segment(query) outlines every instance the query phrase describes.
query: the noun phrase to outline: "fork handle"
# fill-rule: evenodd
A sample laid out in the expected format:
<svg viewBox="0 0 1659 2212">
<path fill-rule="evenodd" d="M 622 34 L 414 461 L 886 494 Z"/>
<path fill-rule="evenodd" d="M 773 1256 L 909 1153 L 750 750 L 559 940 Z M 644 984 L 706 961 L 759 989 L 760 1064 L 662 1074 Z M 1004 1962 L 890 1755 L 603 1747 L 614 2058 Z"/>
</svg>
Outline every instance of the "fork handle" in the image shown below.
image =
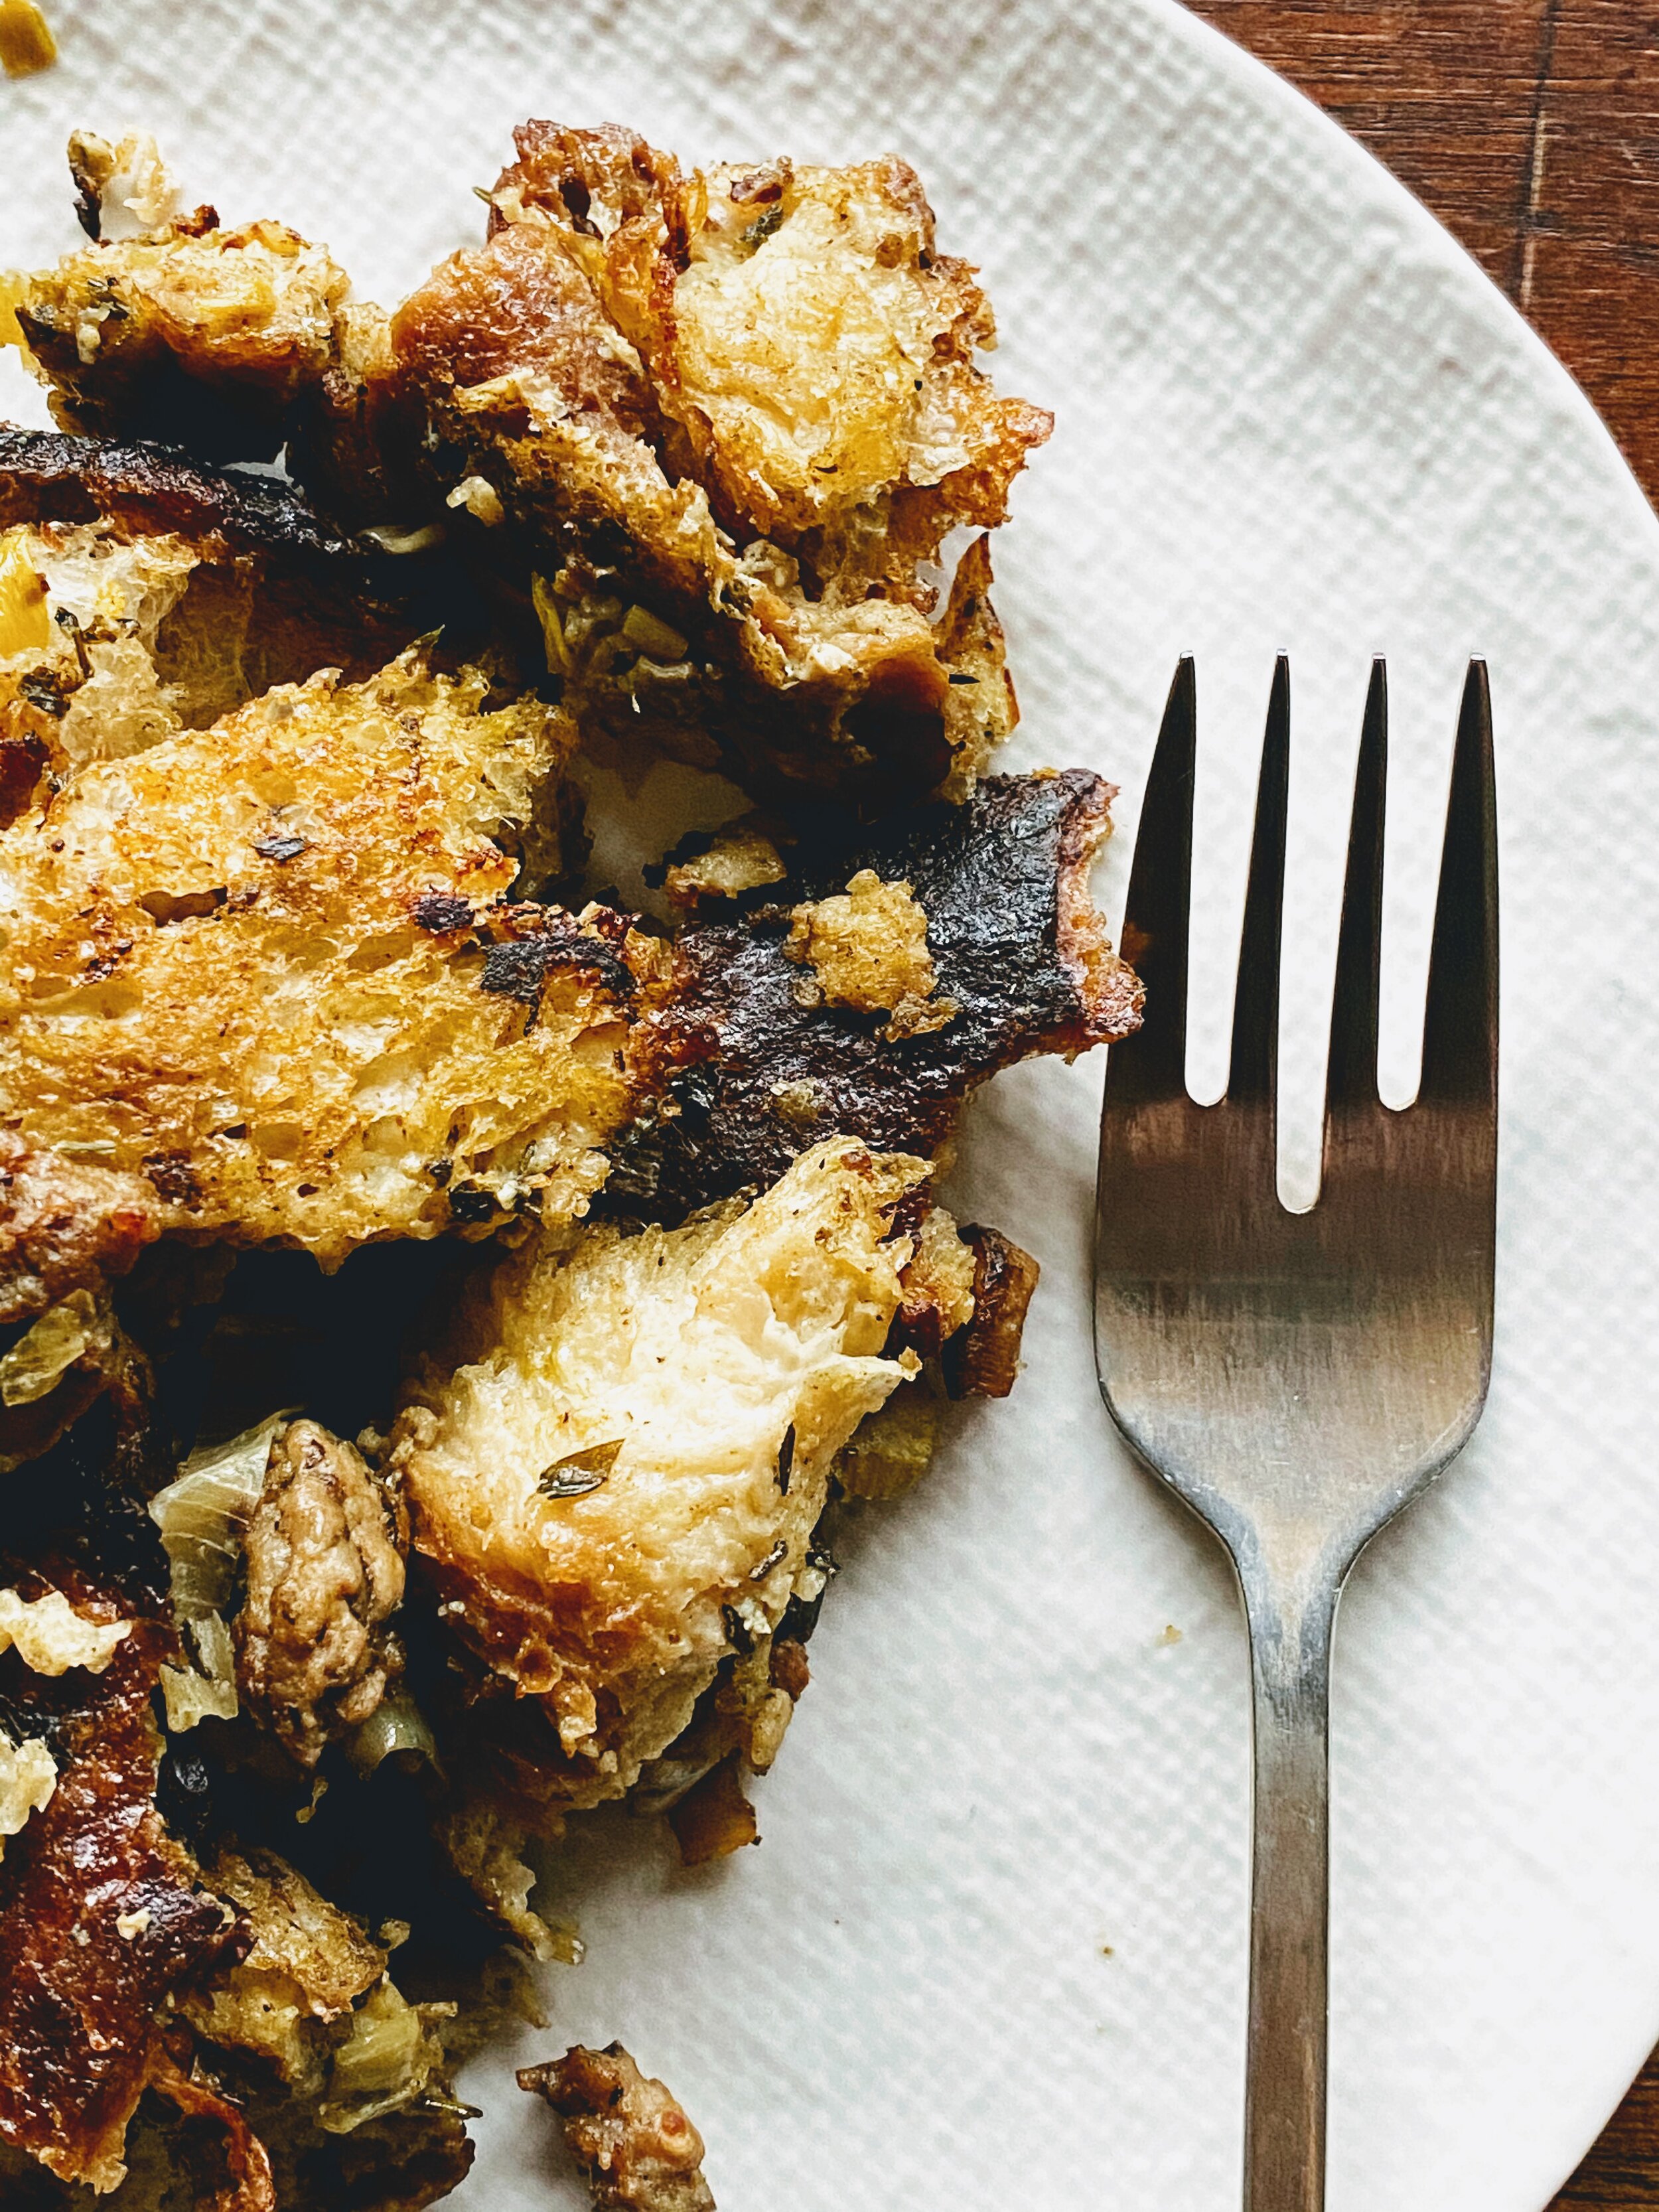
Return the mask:
<svg viewBox="0 0 1659 2212">
<path fill-rule="evenodd" d="M 1337 1589 L 1325 1584 L 1257 1583 L 1243 1574 L 1251 1650 L 1254 1723 L 1254 1833 L 1243 2212 L 1322 2212 L 1324 2204 L 1328 1994 L 1328 1700 L 1331 1646 Z"/>
</svg>

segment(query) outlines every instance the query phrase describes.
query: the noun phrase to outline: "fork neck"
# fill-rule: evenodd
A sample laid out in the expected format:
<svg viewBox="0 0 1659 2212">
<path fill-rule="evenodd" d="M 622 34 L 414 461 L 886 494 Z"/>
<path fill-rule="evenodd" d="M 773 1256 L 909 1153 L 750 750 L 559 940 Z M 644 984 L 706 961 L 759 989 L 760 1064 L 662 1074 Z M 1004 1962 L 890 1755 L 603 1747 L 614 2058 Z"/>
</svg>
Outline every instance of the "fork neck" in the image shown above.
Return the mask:
<svg viewBox="0 0 1659 2212">
<path fill-rule="evenodd" d="M 1289 1545 L 1238 1547 L 1233 1556 L 1250 1636 L 1253 1672 L 1260 1685 L 1277 1693 L 1307 1682 L 1316 1674 L 1328 1681 L 1330 1651 L 1337 1601 L 1350 1562 L 1334 1559 L 1330 1553 Z"/>
<path fill-rule="evenodd" d="M 1241 1574 L 1250 1634 L 1255 1741 L 1251 1960 L 1243 2212 L 1322 2212 L 1324 2195 L 1328 2012 L 1328 1709 L 1331 1643 L 1340 1577 L 1312 1566 L 1302 1575 Z"/>
</svg>

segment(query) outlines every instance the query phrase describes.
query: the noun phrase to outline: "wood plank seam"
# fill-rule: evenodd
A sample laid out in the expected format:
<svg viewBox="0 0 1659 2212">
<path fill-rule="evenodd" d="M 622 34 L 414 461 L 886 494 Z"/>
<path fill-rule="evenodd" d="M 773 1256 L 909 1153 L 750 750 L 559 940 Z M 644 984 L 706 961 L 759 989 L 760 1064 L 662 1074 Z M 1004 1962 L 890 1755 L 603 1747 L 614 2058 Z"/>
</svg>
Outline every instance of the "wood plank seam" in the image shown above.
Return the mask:
<svg viewBox="0 0 1659 2212">
<path fill-rule="evenodd" d="M 1523 313 L 1528 311 L 1532 296 L 1540 207 L 1547 155 L 1548 107 L 1561 0 L 1547 0 L 1540 27 L 1533 108 L 1525 169 L 1516 204 L 1516 222 L 1507 292 Z"/>
</svg>

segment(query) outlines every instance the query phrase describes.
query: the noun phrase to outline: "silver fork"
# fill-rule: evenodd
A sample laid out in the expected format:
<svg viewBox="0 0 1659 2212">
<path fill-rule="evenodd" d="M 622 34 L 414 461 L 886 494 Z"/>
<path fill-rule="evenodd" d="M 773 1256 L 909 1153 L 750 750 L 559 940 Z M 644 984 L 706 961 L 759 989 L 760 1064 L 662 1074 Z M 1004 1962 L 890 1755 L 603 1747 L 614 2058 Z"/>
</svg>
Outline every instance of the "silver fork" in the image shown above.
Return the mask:
<svg viewBox="0 0 1659 2212">
<path fill-rule="evenodd" d="M 1420 1092 L 1405 1112 L 1379 1102 L 1376 1063 L 1387 706 L 1383 664 L 1374 664 L 1356 778 L 1332 1021 L 1321 1198 L 1309 1212 L 1290 1213 L 1275 1195 L 1275 1064 L 1290 725 L 1288 665 L 1276 668 L 1262 755 L 1225 1098 L 1204 1109 L 1188 1097 L 1184 1077 L 1195 706 L 1193 663 L 1180 664 L 1158 739 L 1136 845 L 1125 932 L 1147 986 L 1146 1026 L 1110 1054 L 1102 1121 L 1095 1249 L 1096 1364 L 1106 1406 L 1133 1449 L 1218 1534 L 1232 1559 L 1244 1602 L 1252 1668 L 1255 1759 L 1254 1846 L 1243 2202 L 1246 2212 L 1319 2212 L 1324 2200 L 1327 2002 L 1329 1665 L 1334 1616 L 1342 1584 L 1362 1547 L 1454 1458 L 1475 1427 L 1488 1386 L 1492 1336 L 1497 1133 L 1498 983 L 1497 851 L 1489 699 L 1484 665 L 1471 663 L 1457 732 L 1433 937 Z"/>
</svg>

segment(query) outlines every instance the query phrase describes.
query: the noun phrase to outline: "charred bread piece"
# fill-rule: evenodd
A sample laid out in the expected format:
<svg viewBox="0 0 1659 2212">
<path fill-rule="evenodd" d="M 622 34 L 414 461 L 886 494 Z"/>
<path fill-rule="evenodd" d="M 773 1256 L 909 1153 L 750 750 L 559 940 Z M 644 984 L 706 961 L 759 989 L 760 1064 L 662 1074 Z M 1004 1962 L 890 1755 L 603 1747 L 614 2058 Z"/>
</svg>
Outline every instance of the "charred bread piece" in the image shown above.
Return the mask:
<svg viewBox="0 0 1659 2212">
<path fill-rule="evenodd" d="M 39 793 L 46 775 L 60 779 L 89 761 L 133 752 L 181 729 L 204 726 L 256 694 L 333 665 L 354 678 L 370 674 L 429 625 L 428 600 L 413 585 L 423 565 L 368 558 L 325 526 L 289 485 L 267 478 L 200 468 L 179 452 L 0 427 L 0 822 L 11 818 Z"/>
<path fill-rule="evenodd" d="M 1085 770 L 984 779 L 962 805 L 934 805 L 890 819 L 874 835 L 797 848 L 787 882 L 743 895 L 725 919 L 696 920 L 677 939 L 679 982 L 664 1023 L 678 1066 L 665 1086 L 675 1111 L 629 1141 L 611 1176 L 611 1199 L 670 1219 L 744 1187 L 766 1188 L 800 1152 L 832 1132 L 860 1137 L 872 1147 L 933 1154 L 951 1137 L 965 1097 L 994 1072 L 1039 1052 L 1073 1055 L 1137 1028 L 1142 991 L 1131 969 L 1112 951 L 1088 890 L 1089 864 L 1109 826 L 1110 787 Z M 916 994 L 915 931 L 895 928 L 894 906 L 919 912 L 932 983 L 915 1011 L 942 1018 L 895 1036 L 878 977 L 900 943 L 892 995 Z M 848 890 L 866 876 L 902 902 Z M 828 975 L 811 958 L 821 936 Z"/>
<path fill-rule="evenodd" d="M 359 686 L 325 675 L 252 701 L 205 732 L 176 734 L 129 758 L 90 765 L 44 810 L 0 833 L 0 917 L 9 944 L 0 994 L 0 1126 L 9 1132 L 0 1201 L 0 1321 L 26 1316 L 158 1235 L 298 1245 L 331 1266 L 368 1238 L 485 1231 L 527 1208 L 551 1222 L 582 1211 L 607 1170 L 605 1147 L 641 1103 L 635 1039 L 665 967 L 665 949 L 611 912 L 510 902 L 557 864 L 548 795 L 575 736 L 568 718 L 533 700 L 486 712 L 482 675 L 437 676 L 413 653 Z"/>
<path fill-rule="evenodd" d="M 701 2172 L 705 2150 L 701 2135 L 664 2083 L 644 2075 L 620 2042 L 599 2050 L 576 2045 L 557 2060 L 518 2070 L 520 2088 L 541 2095 L 558 2117 L 572 2157 L 589 2189 L 594 2212 L 715 2212 L 715 2201 Z"/>
<path fill-rule="evenodd" d="M 393 624 L 398 604 L 390 561 L 374 559 L 340 535 L 314 511 L 293 485 L 278 477 L 204 465 L 182 447 L 127 442 L 0 425 L 0 529 L 22 524 L 104 522 L 118 538 L 176 535 L 204 562 L 252 562 L 265 591 L 310 586 L 318 617 L 332 619 L 342 640 L 370 632 L 359 649 L 374 651 L 378 624 Z"/>
</svg>

